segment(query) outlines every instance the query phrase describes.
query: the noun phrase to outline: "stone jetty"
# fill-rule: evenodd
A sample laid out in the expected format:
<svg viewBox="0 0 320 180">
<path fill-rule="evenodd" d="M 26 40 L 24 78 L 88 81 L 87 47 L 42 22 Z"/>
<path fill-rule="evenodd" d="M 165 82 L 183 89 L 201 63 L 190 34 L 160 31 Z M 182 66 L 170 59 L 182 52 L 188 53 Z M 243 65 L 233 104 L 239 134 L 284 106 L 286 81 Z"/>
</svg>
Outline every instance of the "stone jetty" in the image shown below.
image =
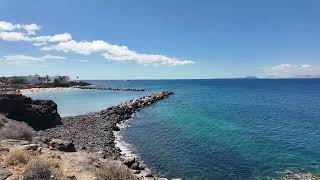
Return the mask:
<svg viewBox="0 0 320 180">
<path fill-rule="evenodd" d="M 145 89 L 131 88 L 117 88 L 107 87 L 103 87 L 87 86 L 76 86 L 76 88 L 83 89 L 89 89 L 93 90 L 91 89 L 98 90 L 105 90 L 120 91 L 145 91 Z"/>
<path fill-rule="evenodd" d="M 122 122 L 132 117 L 134 113 L 138 111 L 142 108 L 150 105 L 156 102 L 166 98 L 174 93 L 167 91 L 163 91 L 161 92 L 153 93 L 149 95 L 133 100 L 128 101 L 116 106 L 114 106 L 100 112 L 83 115 L 78 116 L 66 117 L 62 119 L 63 124 L 59 126 L 49 129 L 38 132 L 39 137 L 47 139 L 61 139 L 73 142 L 77 150 L 78 149 L 84 149 L 90 151 L 100 151 L 104 156 L 108 157 L 119 158 L 120 156 L 120 150 L 115 147 L 115 137 L 113 131 L 119 130 L 117 124 Z"/>
</svg>

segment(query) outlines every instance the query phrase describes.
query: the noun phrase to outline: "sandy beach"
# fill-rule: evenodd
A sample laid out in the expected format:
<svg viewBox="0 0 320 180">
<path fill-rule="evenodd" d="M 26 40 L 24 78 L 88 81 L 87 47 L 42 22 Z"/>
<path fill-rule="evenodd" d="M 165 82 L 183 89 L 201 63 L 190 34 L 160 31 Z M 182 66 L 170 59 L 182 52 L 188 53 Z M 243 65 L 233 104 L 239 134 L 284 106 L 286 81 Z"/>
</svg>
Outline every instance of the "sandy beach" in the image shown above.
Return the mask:
<svg viewBox="0 0 320 180">
<path fill-rule="evenodd" d="M 59 91 L 72 90 L 76 88 L 70 87 L 55 87 L 53 88 L 32 88 L 24 89 L 20 89 L 20 93 L 24 95 L 26 95 L 34 93 L 49 92 Z"/>
</svg>

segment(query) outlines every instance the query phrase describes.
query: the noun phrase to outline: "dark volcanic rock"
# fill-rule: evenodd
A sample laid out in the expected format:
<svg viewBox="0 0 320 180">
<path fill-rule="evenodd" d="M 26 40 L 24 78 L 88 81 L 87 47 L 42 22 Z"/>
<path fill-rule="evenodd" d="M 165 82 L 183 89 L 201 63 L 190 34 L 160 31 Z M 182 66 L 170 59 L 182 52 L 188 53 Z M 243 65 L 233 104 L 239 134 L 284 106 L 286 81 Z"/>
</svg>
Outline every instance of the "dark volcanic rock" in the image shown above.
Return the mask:
<svg viewBox="0 0 320 180">
<path fill-rule="evenodd" d="M 120 131 L 120 128 L 118 126 L 114 126 L 113 129 L 113 131 Z"/>
<path fill-rule="evenodd" d="M 158 101 L 166 98 L 173 94 L 173 92 L 163 91 L 156 93 L 139 98 L 135 100 L 128 101 L 117 106 L 114 106 L 100 112 L 77 116 L 70 117 L 66 117 L 62 119 L 63 125 L 53 128 L 37 132 L 38 136 L 47 138 L 51 139 L 53 138 L 67 140 L 72 141 L 77 149 L 85 149 L 88 151 L 96 151 L 94 152 L 102 151 L 105 157 L 118 157 L 120 152 L 119 148 L 116 148 L 114 141 L 115 139 L 113 131 L 117 130 L 117 124 L 127 120 L 136 112 L 142 108 L 146 106 L 150 105 Z M 133 161 L 129 167 L 134 163 Z"/>
<path fill-rule="evenodd" d="M 51 147 L 56 149 L 60 151 L 69 152 L 76 152 L 76 150 L 73 143 L 69 141 L 58 139 L 53 139 L 47 144 Z"/>
<path fill-rule="evenodd" d="M 62 123 L 60 115 L 57 112 L 57 105 L 53 101 L 49 100 L 32 100 L 32 99 L 22 95 L 16 95 L 12 94 L 10 95 L 0 95 L 0 113 L 6 114 L 6 117 L 12 119 L 22 122 L 26 122 L 29 125 L 36 130 L 40 130 L 49 128 L 53 127 L 57 125 L 61 125 Z"/>
<path fill-rule="evenodd" d="M 125 160 L 124 159 L 123 164 L 129 167 L 131 167 L 135 162 L 135 158 L 133 157 L 134 158 L 126 159 Z"/>
<path fill-rule="evenodd" d="M 154 177 L 152 173 L 150 172 L 146 174 L 145 177 Z"/>
</svg>

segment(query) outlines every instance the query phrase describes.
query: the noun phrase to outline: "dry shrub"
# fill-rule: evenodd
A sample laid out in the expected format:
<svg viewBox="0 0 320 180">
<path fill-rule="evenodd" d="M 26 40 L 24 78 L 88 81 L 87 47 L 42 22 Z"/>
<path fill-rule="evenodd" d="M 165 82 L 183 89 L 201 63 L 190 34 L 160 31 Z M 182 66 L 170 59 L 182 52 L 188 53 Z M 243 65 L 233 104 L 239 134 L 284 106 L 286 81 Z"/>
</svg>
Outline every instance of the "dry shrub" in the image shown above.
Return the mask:
<svg viewBox="0 0 320 180">
<path fill-rule="evenodd" d="M 12 165 L 15 166 L 21 164 L 27 164 L 31 156 L 29 152 L 20 148 L 13 148 L 5 155 L 4 160 L 4 165 L 7 167 Z"/>
<path fill-rule="evenodd" d="M 33 129 L 25 123 L 5 118 L 5 117 L 1 115 L 0 118 L 0 140 L 6 139 L 10 139 L 23 140 L 31 141 L 33 136 Z"/>
<path fill-rule="evenodd" d="M 104 163 L 100 168 L 96 170 L 96 175 L 98 180 L 137 180 L 137 179 L 130 171 L 127 167 L 123 165 L 119 162 L 115 161 L 111 161 L 107 163 Z"/>
<path fill-rule="evenodd" d="M 63 175 L 60 161 L 51 158 L 45 157 L 37 157 L 37 158 L 30 160 L 28 164 L 26 165 L 26 169 L 23 174 L 23 180 L 48 180 L 46 179 L 57 180 L 62 179 Z"/>
</svg>

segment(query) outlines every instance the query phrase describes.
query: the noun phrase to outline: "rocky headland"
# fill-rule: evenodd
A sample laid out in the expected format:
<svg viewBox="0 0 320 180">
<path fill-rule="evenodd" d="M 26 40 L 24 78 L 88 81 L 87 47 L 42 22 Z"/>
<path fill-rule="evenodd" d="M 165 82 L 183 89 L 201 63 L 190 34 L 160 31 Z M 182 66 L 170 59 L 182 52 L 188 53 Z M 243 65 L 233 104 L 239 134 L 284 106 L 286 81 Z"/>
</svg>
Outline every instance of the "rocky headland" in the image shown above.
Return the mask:
<svg viewBox="0 0 320 180">
<path fill-rule="evenodd" d="M 30 98 L 22 95 L 12 94 L 4 94 L 0 96 L 0 113 L 4 114 L 7 118 L 26 123 L 34 129 L 37 130 L 41 130 L 51 128 L 58 125 L 62 124 L 61 118 L 57 111 L 57 104 L 50 100 L 33 100 Z"/>
</svg>

